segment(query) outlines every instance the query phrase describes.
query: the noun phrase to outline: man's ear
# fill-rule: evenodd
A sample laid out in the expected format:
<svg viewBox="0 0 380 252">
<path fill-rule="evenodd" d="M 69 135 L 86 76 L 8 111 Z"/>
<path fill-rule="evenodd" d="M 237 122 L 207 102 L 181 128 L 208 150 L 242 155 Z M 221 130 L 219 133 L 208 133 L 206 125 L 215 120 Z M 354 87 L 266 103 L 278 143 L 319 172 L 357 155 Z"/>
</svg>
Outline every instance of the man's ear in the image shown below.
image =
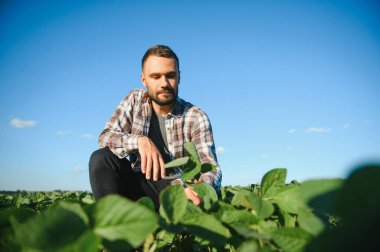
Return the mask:
<svg viewBox="0 0 380 252">
<path fill-rule="evenodd" d="M 146 86 L 146 80 L 143 73 L 141 73 L 141 79 L 142 83 L 146 88 L 147 84 Z"/>
</svg>

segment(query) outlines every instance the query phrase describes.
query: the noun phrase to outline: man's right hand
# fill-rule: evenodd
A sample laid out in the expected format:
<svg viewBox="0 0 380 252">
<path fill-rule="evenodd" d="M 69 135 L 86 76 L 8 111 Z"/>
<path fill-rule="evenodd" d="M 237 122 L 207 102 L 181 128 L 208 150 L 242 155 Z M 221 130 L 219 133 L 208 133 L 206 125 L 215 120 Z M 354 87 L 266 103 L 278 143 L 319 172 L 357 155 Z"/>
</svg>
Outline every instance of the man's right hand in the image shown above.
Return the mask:
<svg viewBox="0 0 380 252">
<path fill-rule="evenodd" d="M 149 180 L 153 174 L 153 180 L 157 182 L 159 174 L 163 179 L 165 176 L 165 165 L 161 155 L 159 151 L 151 139 L 145 136 L 138 137 L 138 149 L 141 159 L 141 169 L 142 173 L 146 175 L 146 179 Z"/>
</svg>

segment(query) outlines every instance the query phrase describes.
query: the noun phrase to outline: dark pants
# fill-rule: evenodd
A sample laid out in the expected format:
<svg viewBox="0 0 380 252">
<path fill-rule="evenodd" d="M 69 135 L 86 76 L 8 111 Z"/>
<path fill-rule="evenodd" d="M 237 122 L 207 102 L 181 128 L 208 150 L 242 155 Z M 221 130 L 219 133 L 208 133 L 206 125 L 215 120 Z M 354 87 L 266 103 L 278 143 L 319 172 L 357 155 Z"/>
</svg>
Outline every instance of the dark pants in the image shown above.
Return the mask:
<svg viewBox="0 0 380 252">
<path fill-rule="evenodd" d="M 95 151 L 91 156 L 89 163 L 89 172 L 91 188 L 96 200 L 102 199 L 101 198 L 110 194 L 118 194 L 135 201 L 144 196 L 147 196 L 152 199 L 157 210 L 159 207 L 159 194 L 164 188 L 170 185 L 171 180 L 166 180 L 166 179 L 155 181 L 146 179 L 144 174 L 140 172 L 134 172 L 131 167 L 131 163 L 126 158 L 121 159 L 112 153 L 108 147 L 106 147 Z"/>
</svg>

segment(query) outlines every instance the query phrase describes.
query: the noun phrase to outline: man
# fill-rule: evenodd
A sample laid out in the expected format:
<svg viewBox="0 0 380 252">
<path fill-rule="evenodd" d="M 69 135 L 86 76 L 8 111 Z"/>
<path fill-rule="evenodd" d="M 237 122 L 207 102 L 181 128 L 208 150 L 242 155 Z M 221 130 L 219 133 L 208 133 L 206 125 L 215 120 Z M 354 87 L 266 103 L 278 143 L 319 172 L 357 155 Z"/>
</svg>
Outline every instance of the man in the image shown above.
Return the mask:
<svg viewBox="0 0 380 252">
<path fill-rule="evenodd" d="M 217 163 L 211 125 L 207 115 L 200 109 L 178 97 L 178 88 L 180 81 L 179 61 L 177 56 L 168 46 L 158 45 L 147 50 L 142 59 L 142 68 L 141 81 L 148 91 L 138 90 L 133 90 L 119 105 L 106 125 L 99 138 L 99 144 L 101 148 L 93 153 L 89 161 L 90 182 L 95 199 L 99 199 L 109 194 L 120 194 L 132 200 L 136 200 L 143 196 L 149 196 L 154 202 L 157 209 L 159 205 L 159 193 L 166 187 L 172 184 L 184 184 L 186 196 L 196 204 L 200 204 L 201 200 L 196 193 L 179 179 L 181 171 L 177 168 L 165 170 L 165 163 L 186 155 L 183 144 L 191 141 L 195 142 L 196 148 L 202 163 L 210 163 L 216 165 L 215 171 L 205 173 L 194 183 L 206 183 L 212 185 L 219 193 L 222 175 Z"/>
</svg>

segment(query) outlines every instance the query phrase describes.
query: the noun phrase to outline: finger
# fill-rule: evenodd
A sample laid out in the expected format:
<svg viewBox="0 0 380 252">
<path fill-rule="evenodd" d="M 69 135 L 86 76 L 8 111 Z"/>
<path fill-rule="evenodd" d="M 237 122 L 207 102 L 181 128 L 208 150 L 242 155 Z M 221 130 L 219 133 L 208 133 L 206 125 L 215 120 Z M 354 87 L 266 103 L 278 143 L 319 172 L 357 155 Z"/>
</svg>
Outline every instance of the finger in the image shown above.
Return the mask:
<svg viewBox="0 0 380 252">
<path fill-rule="evenodd" d="M 144 175 L 146 172 L 146 159 L 147 159 L 145 155 L 146 154 L 140 154 L 141 161 L 140 165 L 141 163 L 141 171 Z"/>
<path fill-rule="evenodd" d="M 197 181 L 196 179 L 194 183 L 197 184 L 204 182 L 203 181 L 200 177 Z"/>
<path fill-rule="evenodd" d="M 151 157 L 147 157 L 146 170 L 146 178 L 148 181 L 151 177 L 152 169 L 152 162 Z"/>
<path fill-rule="evenodd" d="M 161 156 L 159 156 L 159 162 L 160 166 L 161 178 L 165 178 L 166 174 L 165 164 Z"/>
<path fill-rule="evenodd" d="M 191 190 L 192 191 L 194 195 L 198 196 L 198 194 L 192 187 Z"/>
<path fill-rule="evenodd" d="M 159 166 L 159 162 L 157 157 L 156 157 L 154 158 L 153 159 L 153 180 L 156 181 L 157 181 L 160 168 Z"/>
</svg>

